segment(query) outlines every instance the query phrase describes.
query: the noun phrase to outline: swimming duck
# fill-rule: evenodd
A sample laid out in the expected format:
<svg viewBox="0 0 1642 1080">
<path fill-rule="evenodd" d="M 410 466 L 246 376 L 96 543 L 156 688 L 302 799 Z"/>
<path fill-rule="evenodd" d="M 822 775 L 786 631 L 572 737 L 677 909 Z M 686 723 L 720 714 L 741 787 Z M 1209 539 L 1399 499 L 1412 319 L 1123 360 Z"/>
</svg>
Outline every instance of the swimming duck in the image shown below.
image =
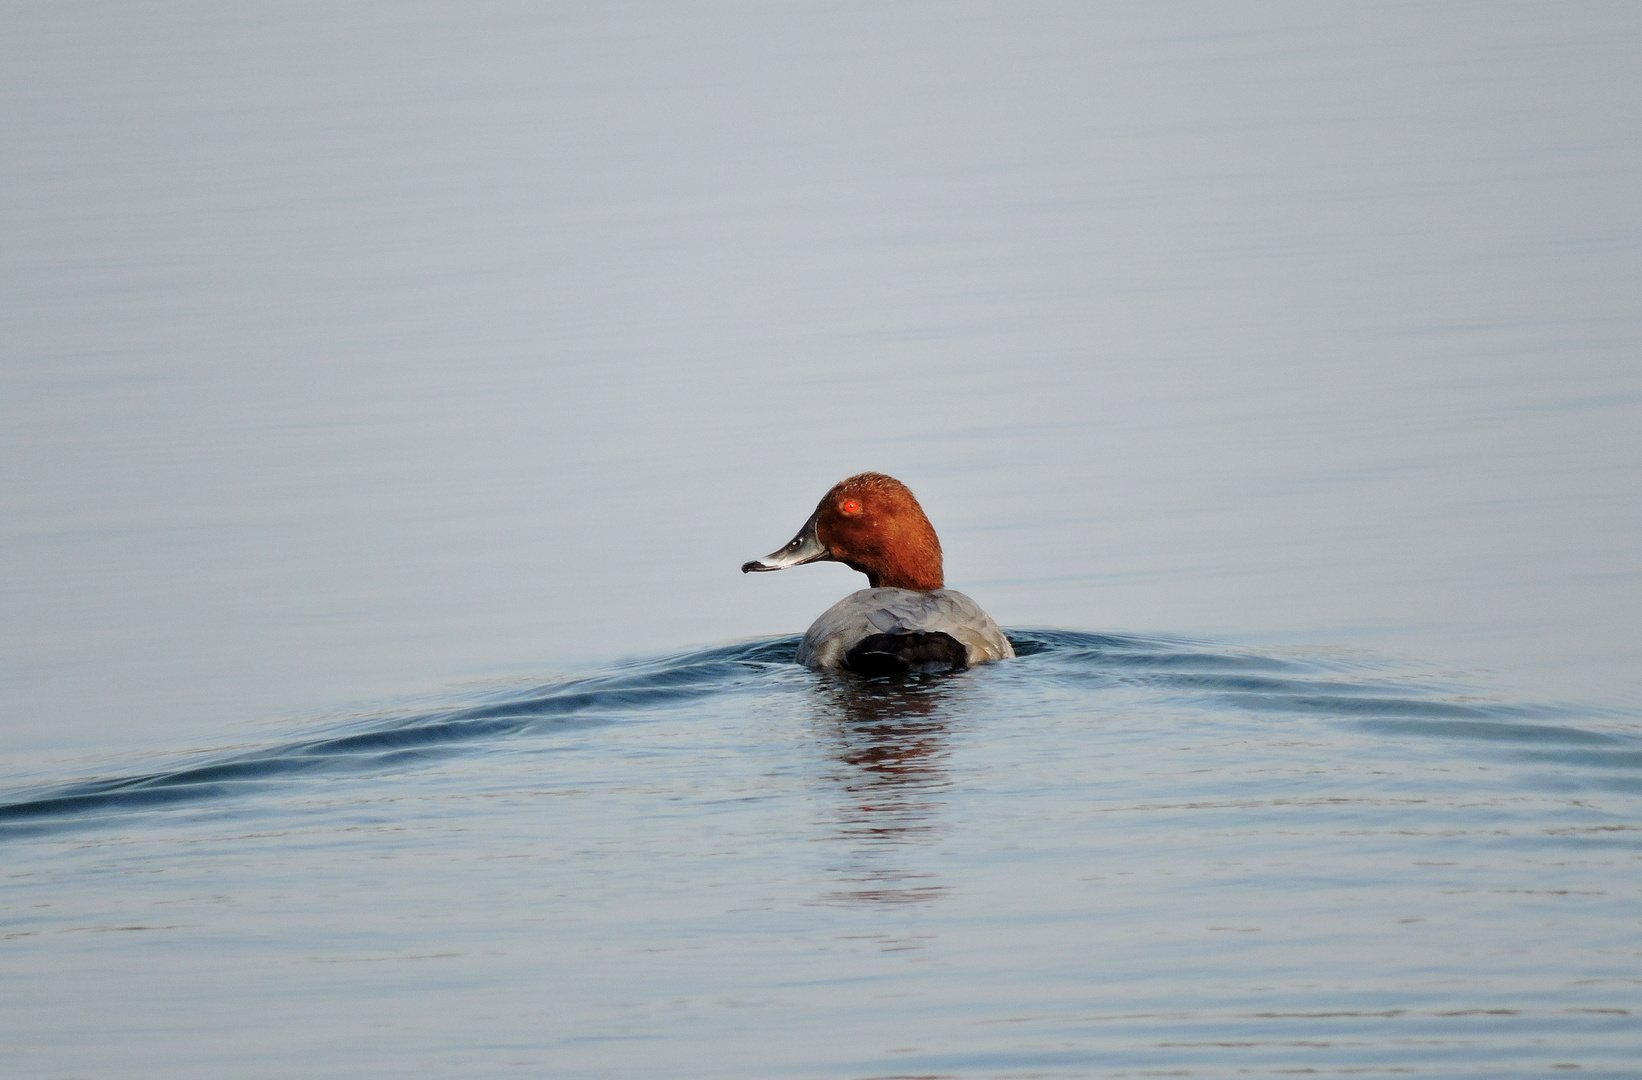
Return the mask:
<svg viewBox="0 0 1642 1080">
<path fill-rule="evenodd" d="M 794 659 L 815 670 L 844 668 L 868 674 L 944 671 L 1016 655 L 998 625 L 967 595 L 944 587 L 941 548 L 934 529 L 911 491 L 897 479 L 871 472 L 848 477 L 829 490 L 794 539 L 773 554 L 743 564 L 742 572 L 768 572 L 817 561 L 839 561 L 867 576 L 870 587 L 850 594 L 821 615 L 806 633 Z"/>
</svg>

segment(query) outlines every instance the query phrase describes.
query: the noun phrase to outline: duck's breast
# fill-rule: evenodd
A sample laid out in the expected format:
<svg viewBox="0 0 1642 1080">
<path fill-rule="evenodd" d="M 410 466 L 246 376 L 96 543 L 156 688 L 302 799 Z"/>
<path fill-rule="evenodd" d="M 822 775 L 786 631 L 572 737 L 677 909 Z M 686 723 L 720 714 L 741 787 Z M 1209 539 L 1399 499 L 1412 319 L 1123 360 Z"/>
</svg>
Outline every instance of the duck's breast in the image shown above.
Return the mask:
<svg viewBox="0 0 1642 1080">
<path fill-rule="evenodd" d="M 844 655 L 853 645 L 874 634 L 923 631 L 948 633 L 965 647 L 969 664 L 1014 657 L 1014 650 L 995 622 L 968 596 L 950 588 L 926 592 L 895 588 L 870 588 L 851 593 L 821 615 L 807 631 L 794 660 L 814 669 L 842 668 Z"/>
</svg>

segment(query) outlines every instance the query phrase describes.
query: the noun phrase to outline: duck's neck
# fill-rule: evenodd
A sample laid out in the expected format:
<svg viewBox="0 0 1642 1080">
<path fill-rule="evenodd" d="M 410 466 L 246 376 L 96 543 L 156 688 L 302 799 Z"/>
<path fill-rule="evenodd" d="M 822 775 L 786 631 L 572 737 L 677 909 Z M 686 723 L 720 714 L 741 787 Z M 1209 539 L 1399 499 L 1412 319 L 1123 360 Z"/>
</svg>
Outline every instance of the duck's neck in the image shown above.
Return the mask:
<svg viewBox="0 0 1642 1080">
<path fill-rule="evenodd" d="M 944 580 L 941 557 L 938 551 L 932 555 L 906 555 L 888 561 L 884 564 L 872 567 L 855 567 L 867 575 L 870 588 L 884 587 L 905 589 L 922 592 L 938 590 L 944 587 Z"/>
</svg>

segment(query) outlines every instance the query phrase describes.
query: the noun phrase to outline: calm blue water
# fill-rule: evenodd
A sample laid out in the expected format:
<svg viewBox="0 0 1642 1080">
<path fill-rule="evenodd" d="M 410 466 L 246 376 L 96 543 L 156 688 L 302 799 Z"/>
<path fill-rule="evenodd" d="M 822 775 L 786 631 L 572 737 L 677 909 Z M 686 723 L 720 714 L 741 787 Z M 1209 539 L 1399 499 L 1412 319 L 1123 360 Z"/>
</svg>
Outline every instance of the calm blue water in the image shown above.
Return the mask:
<svg viewBox="0 0 1642 1080">
<path fill-rule="evenodd" d="M 1496 699 L 1424 674 L 1341 655 L 1292 656 L 1191 642 L 1017 630 L 1020 661 L 909 683 L 814 674 L 789 663 L 794 637 L 641 660 L 543 684 L 492 689 L 269 742 L 150 763 L 142 770 L 12 794 L 1 809 L 9 1071 L 13 1075 L 208 1075 L 943 1076 L 1247 1075 L 1291 1070 L 1493 1075 L 1560 1070 L 1633 1077 L 1642 1054 L 1639 893 L 1642 888 L 1642 739 L 1632 718 Z"/>
<path fill-rule="evenodd" d="M 347 1076 L 1053 1077 L 1363 1072 L 1469 1075 L 1642 1072 L 1638 766 L 1642 749 L 1642 43 L 1635 3 L 935 2 L 473 2 L 0 4 L 0 1073 L 9 1078 Z M 783 662 L 799 631 L 861 579 L 837 564 L 745 578 L 736 568 L 790 538 L 832 482 L 871 468 L 907 481 L 941 533 L 949 582 L 1016 630 L 1020 661 L 902 686 L 820 677 Z"/>
</svg>

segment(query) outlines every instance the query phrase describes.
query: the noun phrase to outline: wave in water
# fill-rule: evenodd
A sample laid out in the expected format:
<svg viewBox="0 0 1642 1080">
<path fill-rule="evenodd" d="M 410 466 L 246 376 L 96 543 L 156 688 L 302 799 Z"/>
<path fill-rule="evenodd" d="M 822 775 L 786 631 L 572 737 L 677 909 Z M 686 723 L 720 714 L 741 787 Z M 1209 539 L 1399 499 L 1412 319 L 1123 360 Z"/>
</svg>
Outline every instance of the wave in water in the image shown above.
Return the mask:
<svg viewBox="0 0 1642 1080">
<path fill-rule="evenodd" d="M 0 802 L 0 839 L 93 823 L 116 815 L 244 795 L 263 786 L 313 774 L 389 774 L 504 740 L 629 719 L 686 702 L 771 685 L 786 680 L 859 680 L 857 676 L 811 673 L 790 663 L 799 638 L 794 636 L 746 642 L 624 663 L 605 671 L 565 679 L 524 690 L 496 691 L 444 708 L 355 722 L 323 734 L 141 773 L 47 784 L 12 792 Z M 1577 726 L 1575 720 L 1621 719 L 1599 710 L 1478 700 L 1457 688 L 1388 672 L 1384 666 L 1333 657 L 1276 656 L 1194 642 L 1053 630 L 1011 630 L 1019 661 L 933 679 L 991 678 L 1018 689 L 1079 687 L 1088 692 L 1127 689 L 1183 706 L 1346 721 L 1383 734 L 1453 738 L 1529 746 L 1546 761 L 1642 770 L 1642 749 L 1633 737 Z"/>
</svg>

